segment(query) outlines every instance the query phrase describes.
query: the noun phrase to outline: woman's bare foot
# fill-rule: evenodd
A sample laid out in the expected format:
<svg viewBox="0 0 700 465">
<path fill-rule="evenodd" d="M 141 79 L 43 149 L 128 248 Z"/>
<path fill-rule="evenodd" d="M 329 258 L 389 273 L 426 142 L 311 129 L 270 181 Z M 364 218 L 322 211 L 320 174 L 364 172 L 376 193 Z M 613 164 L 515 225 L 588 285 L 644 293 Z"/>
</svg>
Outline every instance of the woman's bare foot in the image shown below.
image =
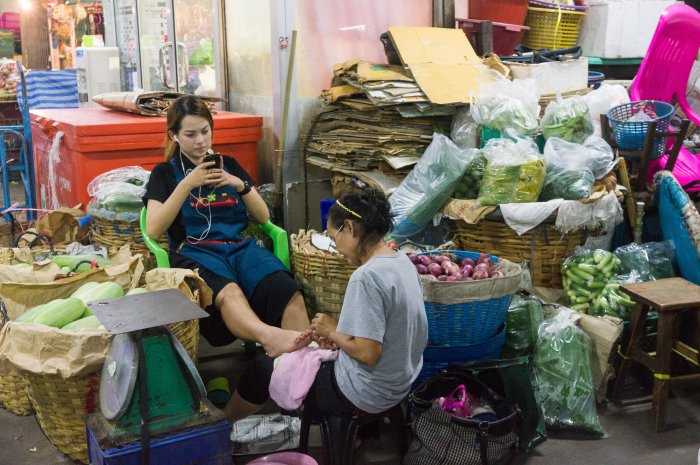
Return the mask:
<svg viewBox="0 0 700 465">
<path fill-rule="evenodd" d="M 287 330 L 275 327 L 271 327 L 269 332 L 260 342 L 269 357 L 276 357 L 284 353 L 293 352 L 308 345 L 311 341 L 310 336 L 297 331 Z"/>
</svg>

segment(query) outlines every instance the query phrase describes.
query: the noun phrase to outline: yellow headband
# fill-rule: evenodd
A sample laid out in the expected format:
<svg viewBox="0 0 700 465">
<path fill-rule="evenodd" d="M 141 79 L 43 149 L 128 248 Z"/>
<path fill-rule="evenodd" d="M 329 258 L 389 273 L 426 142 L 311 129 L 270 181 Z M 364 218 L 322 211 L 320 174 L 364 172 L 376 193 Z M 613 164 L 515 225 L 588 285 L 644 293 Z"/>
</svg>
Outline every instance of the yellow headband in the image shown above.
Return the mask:
<svg viewBox="0 0 700 465">
<path fill-rule="evenodd" d="M 359 219 L 362 219 L 362 216 L 345 206 L 338 200 L 336 200 L 336 204 L 343 209 L 349 213 L 353 215 Z"/>
</svg>

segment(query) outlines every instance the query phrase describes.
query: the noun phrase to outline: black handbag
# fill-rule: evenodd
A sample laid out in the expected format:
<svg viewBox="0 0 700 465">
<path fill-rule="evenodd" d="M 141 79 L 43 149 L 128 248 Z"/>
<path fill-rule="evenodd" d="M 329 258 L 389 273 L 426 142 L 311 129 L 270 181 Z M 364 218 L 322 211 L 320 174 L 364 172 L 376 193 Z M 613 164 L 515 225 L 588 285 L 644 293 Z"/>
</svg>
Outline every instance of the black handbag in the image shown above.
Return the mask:
<svg viewBox="0 0 700 465">
<path fill-rule="evenodd" d="M 414 437 L 407 453 L 403 460 L 403 465 L 492 465 L 503 463 L 511 458 L 517 441 L 520 422 L 520 412 L 516 404 L 505 399 L 475 377 L 465 373 L 442 373 L 432 377 L 409 396 L 413 416 L 412 425 Z M 498 420 L 489 422 L 476 419 L 460 418 L 443 411 L 432 399 L 448 396 L 461 383 L 471 393 L 486 400 L 494 410 Z"/>
</svg>

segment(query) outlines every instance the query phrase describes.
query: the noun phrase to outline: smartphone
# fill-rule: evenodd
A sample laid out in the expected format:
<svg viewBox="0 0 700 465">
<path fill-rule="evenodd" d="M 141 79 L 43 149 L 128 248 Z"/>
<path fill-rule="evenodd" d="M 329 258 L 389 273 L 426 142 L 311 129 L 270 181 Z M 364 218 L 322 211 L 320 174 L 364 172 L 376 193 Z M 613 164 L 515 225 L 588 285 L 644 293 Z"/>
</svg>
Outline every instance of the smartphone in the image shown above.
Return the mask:
<svg viewBox="0 0 700 465">
<path fill-rule="evenodd" d="M 222 158 L 220 154 L 214 153 L 215 154 L 210 154 L 206 155 L 203 159 L 203 163 L 212 162 L 212 161 L 217 163 L 211 168 L 214 168 L 223 169 L 222 164 Z"/>
</svg>

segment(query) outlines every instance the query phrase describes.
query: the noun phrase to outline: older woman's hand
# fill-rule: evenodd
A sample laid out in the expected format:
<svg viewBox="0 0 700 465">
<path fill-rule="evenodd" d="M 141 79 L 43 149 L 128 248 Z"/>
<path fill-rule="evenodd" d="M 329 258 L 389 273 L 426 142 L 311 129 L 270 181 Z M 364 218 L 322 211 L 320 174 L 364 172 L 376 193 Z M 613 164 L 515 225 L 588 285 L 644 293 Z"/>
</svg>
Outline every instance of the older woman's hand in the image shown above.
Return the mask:
<svg viewBox="0 0 700 465">
<path fill-rule="evenodd" d="M 336 321 L 329 316 L 325 314 L 321 313 L 317 313 L 314 317 L 311 322 L 311 327 L 317 335 L 323 338 L 329 338 L 331 334 L 336 331 L 337 325 Z"/>
</svg>

